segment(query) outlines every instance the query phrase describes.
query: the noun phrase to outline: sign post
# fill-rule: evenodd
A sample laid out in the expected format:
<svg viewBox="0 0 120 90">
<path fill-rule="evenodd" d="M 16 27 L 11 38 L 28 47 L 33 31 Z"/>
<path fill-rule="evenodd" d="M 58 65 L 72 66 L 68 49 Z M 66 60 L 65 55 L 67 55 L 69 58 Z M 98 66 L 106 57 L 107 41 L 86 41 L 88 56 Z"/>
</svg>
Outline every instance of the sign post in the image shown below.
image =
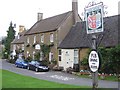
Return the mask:
<svg viewBox="0 0 120 90">
<path fill-rule="evenodd" d="M 85 8 L 85 14 L 86 28 L 87 34 L 92 34 L 92 50 L 89 56 L 89 66 L 91 70 L 93 73 L 92 72 L 93 84 L 93 90 L 97 90 L 96 89 L 98 86 L 98 73 L 99 63 L 99 59 L 98 55 L 96 51 L 97 51 L 97 35 L 96 37 L 95 33 L 103 32 L 104 28 L 103 30 L 103 4 L 102 2 L 97 4 L 93 4 L 95 3 L 93 1 L 92 4 L 89 6 Z"/>
<path fill-rule="evenodd" d="M 93 90 L 97 90 L 96 89 L 98 86 L 98 73 L 99 63 L 99 59 L 98 55 L 96 51 L 97 51 L 97 46 L 96 37 L 94 34 L 92 37 L 93 42 L 92 45 L 93 52 L 92 50 L 89 56 L 89 66 L 91 70 L 93 73 L 92 72 L 93 82 Z"/>
</svg>

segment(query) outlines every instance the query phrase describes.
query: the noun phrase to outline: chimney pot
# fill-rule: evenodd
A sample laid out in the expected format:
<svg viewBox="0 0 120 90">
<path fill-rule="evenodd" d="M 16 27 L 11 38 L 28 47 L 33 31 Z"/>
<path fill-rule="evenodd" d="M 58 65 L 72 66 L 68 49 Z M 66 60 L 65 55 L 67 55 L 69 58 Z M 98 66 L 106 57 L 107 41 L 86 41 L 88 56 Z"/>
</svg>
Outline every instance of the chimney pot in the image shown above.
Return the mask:
<svg viewBox="0 0 120 90">
<path fill-rule="evenodd" d="M 72 2 L 78 2 L 78 0 L 72 0 Z"/>
</svg>

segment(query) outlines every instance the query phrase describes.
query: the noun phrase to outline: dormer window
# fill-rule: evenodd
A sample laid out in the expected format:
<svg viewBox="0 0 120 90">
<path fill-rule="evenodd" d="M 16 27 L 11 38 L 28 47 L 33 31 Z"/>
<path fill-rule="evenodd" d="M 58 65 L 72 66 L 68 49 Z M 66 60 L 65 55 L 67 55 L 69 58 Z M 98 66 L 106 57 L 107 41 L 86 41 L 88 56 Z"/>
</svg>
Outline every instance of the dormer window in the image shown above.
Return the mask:
<svg viewBox="0 0 120 90">
<path fill-rule="evenodd" d="M 42 34 L 41 37 L 41 43 L 44 43 L 44 34 Z"/>
<path fill-rule="evenodd" d="M 52 32 L 50 35 L 50 42 L 54 42 L 54 37 Z"/>
</svg>

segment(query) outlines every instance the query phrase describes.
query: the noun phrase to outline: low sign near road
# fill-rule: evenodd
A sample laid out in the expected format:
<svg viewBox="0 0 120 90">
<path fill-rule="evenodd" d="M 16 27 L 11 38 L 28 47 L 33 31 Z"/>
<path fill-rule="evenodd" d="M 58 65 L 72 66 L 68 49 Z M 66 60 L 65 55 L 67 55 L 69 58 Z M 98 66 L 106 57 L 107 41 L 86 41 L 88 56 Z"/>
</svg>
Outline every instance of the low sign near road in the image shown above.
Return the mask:
<svg viewBox="0 0 120 90">
<path fill-rule="evenodd" d="M 96 72 L 98 70 L 99 66 L 99 60 L 98 53 L 95 51 L 91 51 L 90 55 L 89 56 L 89 60 L 88 58 L 89 62 L 89 66 L 92 72 Z"/>
</svg>

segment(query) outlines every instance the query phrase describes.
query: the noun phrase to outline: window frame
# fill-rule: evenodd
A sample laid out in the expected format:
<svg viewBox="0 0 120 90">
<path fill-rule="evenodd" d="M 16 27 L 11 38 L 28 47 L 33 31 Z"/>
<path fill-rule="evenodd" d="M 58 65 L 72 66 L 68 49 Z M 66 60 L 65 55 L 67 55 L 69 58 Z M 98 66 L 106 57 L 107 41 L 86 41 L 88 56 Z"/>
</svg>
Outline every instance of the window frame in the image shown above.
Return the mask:
<svg viewBox="0 0 120 90">
<path fill-rule="evenodd" d="M 44 34 L 42 34 L 41 33 L 40 38 L 41 43 L 44 43 Z"/>
<path fill-rule="evenodd" d="M 54 41 L 54 34 L 52 33 L 50 33 L 50 42 L 53 43 Z"/>
<path fill-rule="evenodd" d="M 54 57 L 54 56 L 53 52 L 50 52 L 49 55 L 49 61 L 52 61 Z"/>
<path fill-rule="evenodd" d="M 34 42 L 33 42 L 35 45 L 36 41 L 36 36 L 34 36 Z"/>
<path fill-rule="evenodd" d="M 27 43 L 29 44 L 30 43 L 29 38 L 28 36 L 27 38 Z"/>
<path fill-rule="evenodd" d="M 79 62 L 78 61 L 79 61 L 79 55 L 78 55 L 79 54 L 79 50 L 78 49 L 74 49 L 74 64 L 78 64 Z M 76 56 L 75 54 L 77 54 Z M 77 51 L 77 53 L 76 52 Z M 77 58 L 77 59 L 76 58 Z M 76 59 L 76 60 L 75 60 Z"/>
<path fill-rule="evenodd" d="M 60 48 L 58 51 L 58 61 L 62 61 L 62 57 L 61 59 L 62 55 L 62 50 Z"/>
<path fill-rule="evenodd" d="M 24 44 L 22 44 L 22 50 L 26 49 L 25 48 Z"/>
</svg>

